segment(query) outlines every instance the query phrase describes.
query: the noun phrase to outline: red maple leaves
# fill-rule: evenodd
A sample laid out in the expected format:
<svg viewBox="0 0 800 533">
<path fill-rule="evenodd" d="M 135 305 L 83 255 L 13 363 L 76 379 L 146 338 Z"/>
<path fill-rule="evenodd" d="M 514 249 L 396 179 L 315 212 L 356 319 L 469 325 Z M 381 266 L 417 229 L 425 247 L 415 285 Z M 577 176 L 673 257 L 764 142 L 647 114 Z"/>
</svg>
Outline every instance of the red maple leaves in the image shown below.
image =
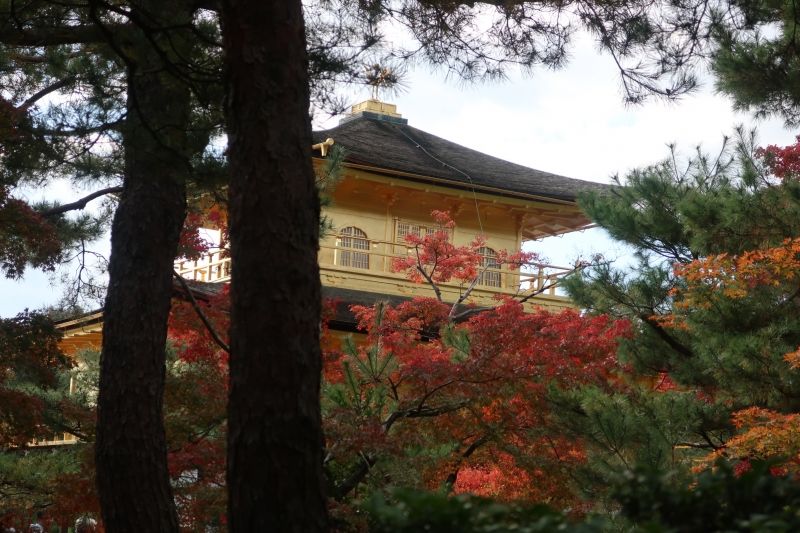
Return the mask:
<svg viewBox="0 0 800 533">
<path fill-rule="evenodd" d="M 462 247 L 452 243 L 452 222 L 445 213 L 433 212 L 439 229 L 426 235 L 405 236 L 414 253 L 395 260 L 395 268 L 405 271 L 412 280 L 429 283 L 436 297 L 412 299 L 395 306 L 352 307 L 364 336 L 357 342 L 346 343 L 337 357 L 326 358 L 326 433 L 331 462 L 358 462 L 359 456 L 416 469 L 419 480 L 432 487 L 444 484 L 457 491 L 469 491 L 509 499 L 525 497 L 538 500 L 575 497 L 566 488 L 568 466 L 585 460 L 580 444 L 566 438 L 551 421 L 548 388 L 606 382 L 619 367 L 615 356 L 618 337 L 629 335 L 630 323 L 603 316 L 585 316 L 573 309 L 557 312 L 528 308 L 508 295 L 490 308 L 469 308 L 465 294 L 455 303 L 444 301 L 438 285 L 455 279 L 467 285 L 468 294 L 481 270 L 481 237 Z M 515 268 L 536 258 L 535 254 L 497 254 L 501 261 Z M 460 303 L 470 312 L 458 313 Z"/>
<path fill-rule="evenodd" d="M 487 243 L 479 236 L 466 245 L 453 244 L 453 222 L 446 213 L 434 212 L 437 229 L 425 235 L 408 235 L 405 240 L 412 253 L 396 259 L 393 265 L 414 280 L 430 284 L 435 297 L 418 297 L 396 305 L 352 306 L 361 333 L 348 339 L 322 325 L 324 369 L 323 408 L 327 462 L 338 498 L 346 498 L 359 483 L 367 480 L 372 465 L 428 487 L 449 485 L 452 490 L 473 492 L 507 499 L 566 500 L 574 497 L 566 478 L 569 468 L 586 460 L 580 443 L 565 437 L 551 420 L 548 388 L 606 382 L 619 366 L 615 356 L 618 337 L 629 335 L 630 324 L 603 316 L 586 316 L 573 309 L 556 312 L 532 308 L 508 296 L 489 308 L 470 308 L 469 293 L 485 267 L 481 248 Z M 188 369 L 198 365 L 207 370 L 197 373 L 189 397 L 208 395 L 213 400 L 197 409 L 216 409 L 223 418 L 227 355 L 213 342 L 190 306 L 181 303 L 173 311 L 171 334 L 177 347 L 179 359 Z M 223 453 L 222 432 L 210 432 L 193 440 L 186 433 L 169 458 L 175 479 L 189 472 L 202 472 L 195 482 L 177 491 L 192 501 L 210 497 L 211 485 L 222 482 L 223 465 L 212 452 Z M 218 332 L 227 332 L 227 291 L 201 307 Z M 513 269 L 538 259 L 536 254 L 496 252 L 497 263 Z M 455 279 L 467 287 L 457 302 L 446 301 L 434 288 Z M 361 478 L 353 477 L 352 469 L 368 464 Z M 184 518 L 197 524 L 211 517 L 204 515 Z M 202 510 L 186 503 L 194 514 Z"/>
</svg>

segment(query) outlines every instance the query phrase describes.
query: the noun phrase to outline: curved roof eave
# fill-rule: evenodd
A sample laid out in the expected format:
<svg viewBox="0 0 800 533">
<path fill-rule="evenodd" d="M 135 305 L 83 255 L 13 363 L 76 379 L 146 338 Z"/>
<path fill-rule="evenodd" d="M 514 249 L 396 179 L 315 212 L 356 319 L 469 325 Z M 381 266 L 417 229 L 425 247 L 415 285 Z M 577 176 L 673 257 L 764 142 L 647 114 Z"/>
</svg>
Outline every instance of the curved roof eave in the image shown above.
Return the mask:
<svg viewBox="0 0 800 533">
<path fill-rule="evenodd" d="M 386 171 L 408 179 L 422 181 L 433 181 L 461 188 L 484 190 L 495 194 L 561 202 L 574 203 L 579 193 L 592 190 L 600 191 L 608 189 L 608 185 L 569 178 L 519 165 L 471 149 L 404 124 L 392 123 L 365 117 L 360 117 L 343 123 L 336 127 L 314 133 L 314 142 L 330 138 L 345 149 L 347 163 Z"/>
</svg>

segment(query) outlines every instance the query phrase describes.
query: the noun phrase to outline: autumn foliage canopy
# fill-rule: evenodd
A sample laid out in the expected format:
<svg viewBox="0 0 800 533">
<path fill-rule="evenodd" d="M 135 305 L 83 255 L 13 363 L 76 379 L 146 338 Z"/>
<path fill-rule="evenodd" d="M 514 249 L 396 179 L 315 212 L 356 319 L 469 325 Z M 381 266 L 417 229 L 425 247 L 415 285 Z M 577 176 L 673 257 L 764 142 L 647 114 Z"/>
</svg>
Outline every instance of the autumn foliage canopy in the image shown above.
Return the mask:
<svg viewBox="0 0 800 533">
<path fill-rule="evenodd" d="M 371 494 L 390 494 L 395 485 L 485 496 L 507 501 L 543 502 L 575 511 L 602 504 L 615 475 L 638 464 L 689 471 L 712 470 L 724 459 L 742 476 L 757 459 L 776 460 L 772 475 L 798 472 L 800 445 L 800 407 L 793 375 L 800 364 L 800 326 L 794 318 L 800 286 L 800 230 L 789 215 L 796 212 L 800 143 L 786 148 L 769 147 L 753 153 L 750 167 L 742 167 L 760 177 L 703 176 L 678 180 L 658 167 L 634 176 L 618 198 L 588 200 L 589 213 L 644 250 L 633 275 L 616 274 L 599 258 L 591 265 L 581 265 L 564 284 L 574 299 L 590 312 L 542 310 L 530 305 L 535 286 L 479 306 L 473 298 L 488 267 L 481 250 L 487 242 L 480 236 L 464 244 L 453 243 L 453 223 L 447 213 L 434 211 L 435 231 L 406 237 L 407 254 L 393 260 L 394 270 L 430 289 L 430 296 L 347 309 L 357 333 L 346 335 L 328 328 L 328 322 L 343 306 L 329 301 L 322 326 L 324 375 L 322 399 L 325 434 L 325 467 L 333 517 L 343 523 L 364 526 L 357 507 Z M 197 303 L 175 300 L 170 321 L 171 352 L 165 400 L 170 469 L 185 529 L 225 525 L 225 400 L 227 393 L 228 289 L 214 293 L 198 293 Z M 91 463 L 63 478 L 87 489 L 78 503 L 63 498 L 47 504 L 66 513 L 80 505 L 91 509 Z M 492 267 L 513 272 L 537 264 L 536 254 L 498 252 Z M 202 253 L 206 245 L 195 233 L 204 220 L 195 215 L 181 238 L 188 251 Z M 740 230 L 767 201 L 775 215 Z M 19 417 L 22 436 L 31 433 L 24 428 L 45 419 Z M 675 206 L 674 220 L 662 209 L 666 198 Z M 214 340 L 197 311 L 218 334 Z M 458 286 L 455 300 L 444 296 Z"/>
</svg>

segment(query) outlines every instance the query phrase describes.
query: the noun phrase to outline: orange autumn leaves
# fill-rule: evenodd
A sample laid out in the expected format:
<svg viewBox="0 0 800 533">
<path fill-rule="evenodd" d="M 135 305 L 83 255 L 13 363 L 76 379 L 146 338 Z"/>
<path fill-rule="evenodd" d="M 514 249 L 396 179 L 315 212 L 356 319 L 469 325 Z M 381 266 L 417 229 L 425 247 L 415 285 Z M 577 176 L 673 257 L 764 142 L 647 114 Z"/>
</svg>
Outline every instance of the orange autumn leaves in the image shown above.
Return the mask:
<svg viewBox="0 0 800 533">
<path fill-rule="evenodd" d="M 361 454 L 381 457 L 386 461 L 415 465 L 425 486 L 438 489 L 451 475 L 455 492 L 467 492 L 507 499 L 521 499 L 575 504 L 577 495 L 570 492 L 569 471 L 585 461 L 582 444 L 566 437 L 551 419 L 551 407 L 547 399 L 549 388 L 605 383 L 619 366 L 615 355 L 618 337 L 629 335 L 629 323 L 602 316 L 587 317 L 573 310 L 553 313 L 541 310 L 527 314 L 521 304 L 508 300 L 457 325 L 442 322 L 443 306 L 433 299 L 418 299 L 393 307 L 356 309 L 368 341 L 325 361 L 329 397 L 334 396 L 331 387 L 336 387 L 340 400 L 326 412 L 326 438 L 334 456 L 343 459 Z M 416 450 L 417 457 L 406 458 L 407 450 Z M 426 450 L 439 450 L 422 460 Z"/>
<path fill-rule="evenodd" d="M 800 414 L 795 413 L 783 414 L 773 410 L 756 407 L 752 407 L 735 412 L 732 417 L 733 426 L 741 432 L 727 441 L 725 447 L 710 454 L 703 459 L 695 469 L 699 470 L 713 466 L 714 462 L 721 457 L 738 462 L 740 468 L 747 469 L 752 460 L 778 460 L 781 464 L 773 468 L 774 474 L 800 473 Z"/>
<path fill-rule="evenodd" d="M 663 326 L 690 331 L 701 328 L 691 320 L 696 311 L 710 311 L 723 302 L 743 301 L 748 298 L 767 297 L 773 301 L 776 310 L 789 304 L 800 295 L 800 236 L 783 240 L 779 245 L 765 243 L 764 247 L 735 254 L 717 254 L 674 267 L 674 273 L 681 283 L 671 294 L 674 299 L 673 314 L 654 318 Z M 781 465 L 772 469 L 775 474 L 798 473 L 800 462 L 800 413 L 783 413 L 757 406 L 753 406 L 733 412 L 731 422 L 737 433 L 725 442 L 723 447 L 708 455 L 698 463 L 697 470 L 710 467 L 722 456 L 737 463 L 737 471 L 745 471 L 752 460 L 777 460 Z M 797 181 L 800 176 L 800 135 L 796 144 L 781 148 L 773 146 L 758 150 L 756 155 L 761 158 L 772 175 L 783 181 Z M 800 369 L 800 348 L 783 355 L 787 373 Z"/>
<path fill-rule="evenodd" d="M 687 309 L 693 307 L 707 307 L 711 304 L 708 298 L 717 292 L 730 299 L 746 298 L 753 290 L 765 287 L 778 287 L 800 280 L 800 238 L 785 240 L 780 246 L 757 250 L 748 251 L 739 255 L 720 254 L 675 267 L 675 273 L 686 282 L 686 288 L 673 294 L 680 297 L 676 302 L 678 309 Z"/>
</svg>

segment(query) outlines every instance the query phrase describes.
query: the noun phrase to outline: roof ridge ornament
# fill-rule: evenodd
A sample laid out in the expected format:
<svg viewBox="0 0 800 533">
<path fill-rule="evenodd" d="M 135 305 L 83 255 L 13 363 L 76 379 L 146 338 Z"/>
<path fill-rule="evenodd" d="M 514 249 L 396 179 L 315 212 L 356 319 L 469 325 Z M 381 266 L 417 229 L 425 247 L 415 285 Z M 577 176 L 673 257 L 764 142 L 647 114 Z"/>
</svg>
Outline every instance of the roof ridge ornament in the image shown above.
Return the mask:
<svg viewBox="0 0 800 533">
<path fill-rule="evenodd" d="M 403 70 L 396 67 L 388 66 L 384 66 L 377 64 L 367 65 L 364 66 L 366 84 L 371 87 L 371 100 L 379 100 L 379 91 L 384 90 L 391 91 L 396 90 L 401 83 L 401 78 L 403 74 Z"/>
<path fill-rule="evenodd" d="M 342 124 L 361 117 L 395 124 L 404 125 L 408 123 L 407 119 L 403 118 L 401 114 L 397 112 L 397 105 L 371 98 L 351 106 L 351 112 L 340 120 L 340 124 Z"/>
<path fill-rule="evenodd" d="M 397 111 L 397 105 L 381 101 L 380 96 L 381 91 L 388 93 L 398 93 L 403 87 L 402 78 L 405 72 L 404 68 L 400 65 L 383 65 L 377 63 L 364 66 L 364 82 L 370 89 L 371 94 L 368 99 L 352 106 L 350 113 L 339 120 L 341 124 L 360 117 L 403 125 L 409 123 Z"/>
</svg>

